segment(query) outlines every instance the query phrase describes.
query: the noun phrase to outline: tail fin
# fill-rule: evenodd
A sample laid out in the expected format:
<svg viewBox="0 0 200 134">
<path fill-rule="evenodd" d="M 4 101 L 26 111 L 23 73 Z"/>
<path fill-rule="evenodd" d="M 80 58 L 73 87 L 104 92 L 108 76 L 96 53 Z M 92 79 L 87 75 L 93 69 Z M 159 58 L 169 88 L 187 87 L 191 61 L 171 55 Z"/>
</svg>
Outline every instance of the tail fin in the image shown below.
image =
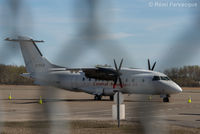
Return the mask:
<svg viewBox="0 0 200 134">
<path fill-rule="evenodd" d="M 36 45 L 35 42 L 45 42 L 43 41 L 33 40 L 33 39 L 26 37 L 18 37 L 18 39 L 13 39 L 7 38 L 4 40 L 11 41 L 18 41 L 20 44 L 21 49 L 22 53 L 25 63 L 27 72 L 30 73 L 46 72 L 51 68 L 54 66 L 54 65 L 49 62 L 49 61 L 45 59 L 40 51 Z"/>
</svg>

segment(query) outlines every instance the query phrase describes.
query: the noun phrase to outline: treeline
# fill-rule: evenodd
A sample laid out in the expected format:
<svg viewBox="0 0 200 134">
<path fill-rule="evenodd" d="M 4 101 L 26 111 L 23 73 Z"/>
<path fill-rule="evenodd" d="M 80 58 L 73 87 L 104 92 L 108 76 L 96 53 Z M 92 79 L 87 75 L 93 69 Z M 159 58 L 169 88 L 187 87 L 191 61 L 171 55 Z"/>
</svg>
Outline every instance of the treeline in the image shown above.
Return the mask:
<svg viewBox="0 0 200 134">
<path fill-rule="evenodd" d="M 6 65 L 1 65 L 0 63 L 0 84 L 4 84 L 19 85 L 31 85 L 33 84 L 33 80 L 26 78 L 25 78 L 19 75 L 26 72 L 26 70 L 24 66 L 20 66 Z"/>
<path fill-rule="evenodd" d="M 200 66 L 196 66 L 198 65 L 194 66 L 186 66 L 178 68 L 173 68 L 165 70 L 164 73 L 167 75 L 174 81 L 181 86 L 196 87 L 200 86 Z"/>
</svg>

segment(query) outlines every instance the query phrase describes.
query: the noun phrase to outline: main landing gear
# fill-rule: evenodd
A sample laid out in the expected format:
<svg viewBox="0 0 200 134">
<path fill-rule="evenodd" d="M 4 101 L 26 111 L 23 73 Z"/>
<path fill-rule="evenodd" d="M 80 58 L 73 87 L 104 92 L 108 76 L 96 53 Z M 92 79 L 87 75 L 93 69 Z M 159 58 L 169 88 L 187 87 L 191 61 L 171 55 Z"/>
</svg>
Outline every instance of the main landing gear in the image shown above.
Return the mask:
<svg viewBox="0 0 200 134">
<path fill-rule="evenodd" d="M 102 95 L 95 95 L 94 98 L 94 100 L 101 100 L 102 99 Z"/>
<path fill-rule="evenodd" d="M 163 102 L 169 102 L 169 99 L 170 95 L 164 95 L 163 98 Z"/>
<path fill-rule="evenodd" d="M 101 100 L 102 99 L 102 95 L 95 95 L 94 98 L 94 100 Z M 112 94 L 110 97 L 110 101 L 113 101 L 114 100 L 114 96 Z"/>
<path fill-rule="evenodd" d="M 114 96 L 112 94 L 110 97 L 110 101 L 113 101 L 114 100 Z"/>
</svg>

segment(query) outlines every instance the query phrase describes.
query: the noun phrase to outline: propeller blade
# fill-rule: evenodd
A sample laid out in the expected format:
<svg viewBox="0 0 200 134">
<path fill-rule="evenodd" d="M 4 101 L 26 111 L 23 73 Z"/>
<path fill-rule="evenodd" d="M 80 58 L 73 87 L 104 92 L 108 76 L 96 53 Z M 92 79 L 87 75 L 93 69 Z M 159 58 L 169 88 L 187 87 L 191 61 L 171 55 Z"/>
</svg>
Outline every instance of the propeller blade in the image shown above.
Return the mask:
<svg viewBox="0 0 200 134">
<path fill-rule="evenodd" d="M 116 88 L 116 86 L 118 78 L 115 78 L 113 86 L 113 88 Z"/>
<path fill-rule="evenodd" d="M 150 69 L 153 71 L 155 67 L 156 63 L 157 62 L 154 62 L 153 67 Z"/>
<path fill-rule="evenodd" d="M 148 58 L 148 69 L 151 70 L 150 64 L 150 60 Z"/>
<path fill-rule="evenodd" d="M 120 72 L 122 65 L 123 61 L 123 57 L 121 61 L 118 69 L 117 64 L 114 58 L 114 63 L 116 71 L 116 73 L 114 81 L 113 88 L 116 88 L 117 82 L 119 78 L 120 87 L 123 88 L 122 81 L 120 77 L 121 73 Z"/>
<path fill-rule="evenodd" d="M 122 81 L 120 77 L 119 78 L 120 87 L 123 88 Z"/>
<path fill-rule="evenodd" d="M 123 57 L 120 63 L 119 70 L 121 70 L 121 68 L 123 61 Z"/>
<path fill-rule="evenodd" d="M 117 65 L 115 60 L 114 58 L 114 63 L 116 71 L 118 71 Z"/>
</svg>

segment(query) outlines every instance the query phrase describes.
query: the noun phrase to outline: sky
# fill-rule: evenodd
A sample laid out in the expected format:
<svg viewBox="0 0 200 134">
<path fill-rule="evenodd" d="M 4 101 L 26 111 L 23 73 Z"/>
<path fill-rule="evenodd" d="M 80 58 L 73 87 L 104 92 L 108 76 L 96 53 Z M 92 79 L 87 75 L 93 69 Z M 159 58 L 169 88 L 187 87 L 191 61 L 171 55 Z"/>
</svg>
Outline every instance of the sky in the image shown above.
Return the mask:
<svg viewBox="0 0 200 134">
<path fill-rule="evenodd" d="M 147 60 L 149 57 L 152 62 L 157 61 L 156 69 L 161 70 L 173 67 L 178 67 L 186 65 L 200 65 L 199 55 L 200 47 L 198 38 L 200 25 L 198 24 L 199 18 L 199 10 L 200 4 L 198 0 L 126 0 L 99 0 L 95 6 L 95 10 L 90 10 L 88 4 L 82 0 L 21 0 L 20 10 L 15 18 L 16 22 L 9 18 L 10 12 L 9 10 L 14 10 L 8 8 L 8 0 L 0 0 L 0 53 L 2 53 L 0 59 L 0 64 L 24 65 L 24 63 L 20 50 L 13 48 L 11 49 L 6 47 L 6 45 L 13 45 L 5 43 L 4 38 L 12 36 L 12 25 L 17 24 L 19 28 L 18 36 L 19 35 L 27 36 L 39 40 L 43 40 L 46 42 L 38 44 L 38 46 L 43 54 L 50 62 L 69 67 L 90 67 L 99 64 L 108 64 L 113 66 L 113 59 L 115 59 L 119 62 L 121 58 L 124 58 L 124 62 L 123 66 L 128 67 L 142 68 L 147 69 Z M 90 11 L 94 11 L 95 12 L 94 16 L 95 26 L 97 26 L 97 32 L 91 31 L 93 40 L 87 39 L 89 31 L 94 27 L 90 23 Z"/>
</svg>

